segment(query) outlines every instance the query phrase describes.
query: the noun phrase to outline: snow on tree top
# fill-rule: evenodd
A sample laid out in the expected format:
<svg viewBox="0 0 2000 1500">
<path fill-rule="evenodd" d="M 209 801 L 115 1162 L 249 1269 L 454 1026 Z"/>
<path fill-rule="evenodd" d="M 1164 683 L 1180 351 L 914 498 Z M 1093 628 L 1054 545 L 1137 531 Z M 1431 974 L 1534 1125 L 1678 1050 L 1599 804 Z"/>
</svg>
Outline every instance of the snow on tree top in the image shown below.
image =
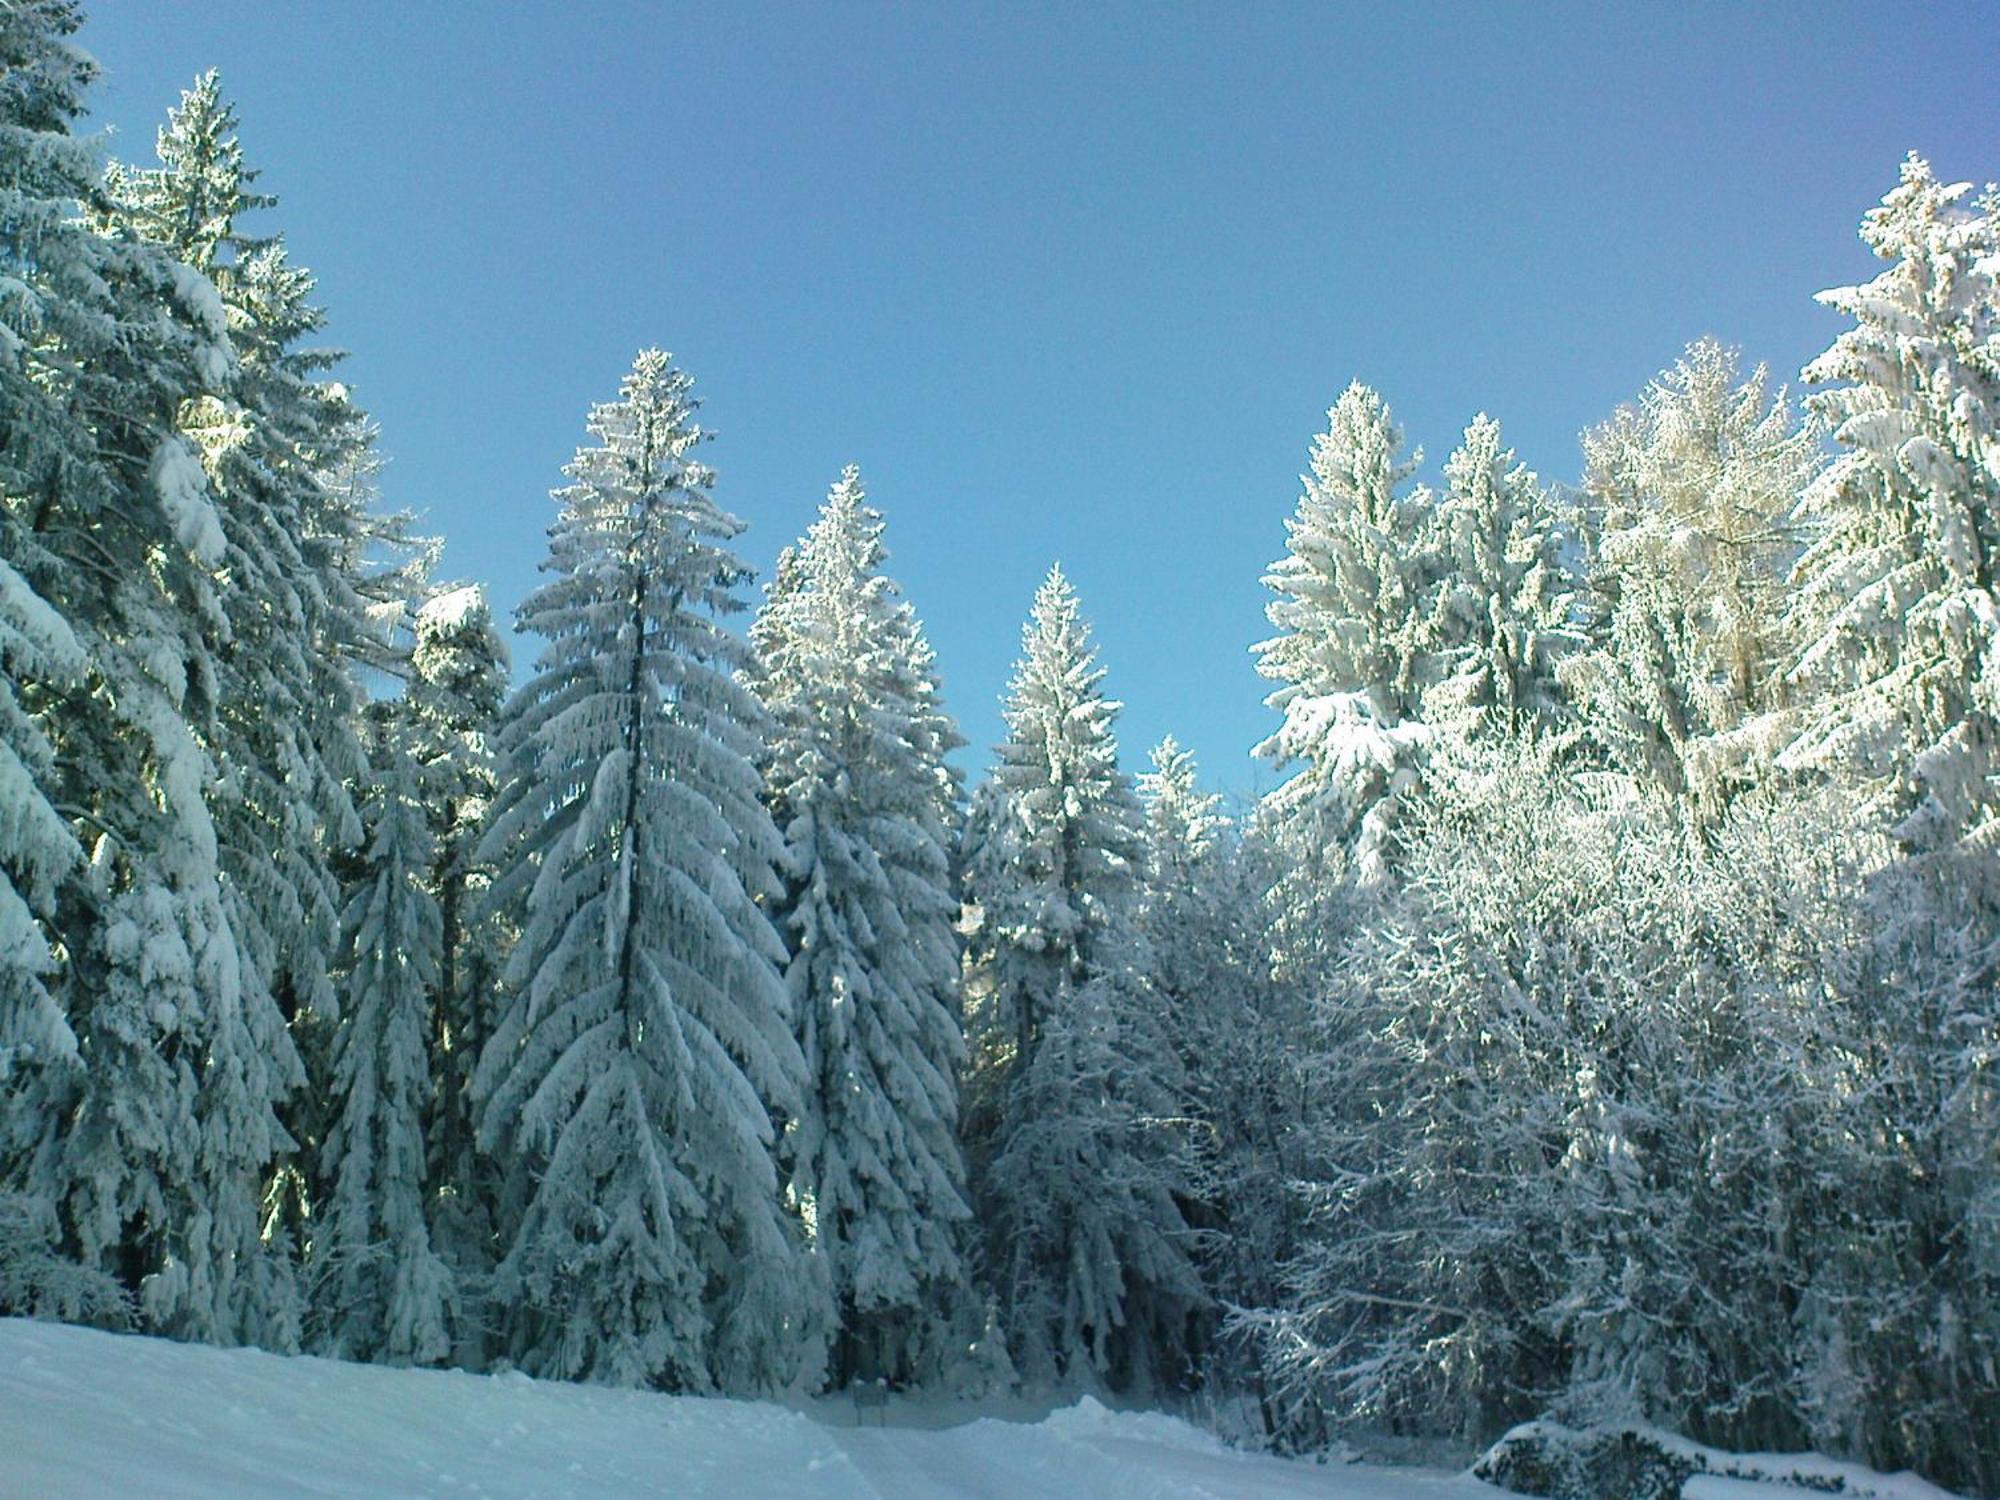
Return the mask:
<svg viewBox="0 0 2000 1500">
<path fill-rule="evenodd" d="M 483 589 L 478 585 L 468 585 L 439 594 L 427 601 L 420 609 L 417 616 L 418 628 L 423 631 L 442 634 L 461 630 L 489 612 Z"/>
</svg>

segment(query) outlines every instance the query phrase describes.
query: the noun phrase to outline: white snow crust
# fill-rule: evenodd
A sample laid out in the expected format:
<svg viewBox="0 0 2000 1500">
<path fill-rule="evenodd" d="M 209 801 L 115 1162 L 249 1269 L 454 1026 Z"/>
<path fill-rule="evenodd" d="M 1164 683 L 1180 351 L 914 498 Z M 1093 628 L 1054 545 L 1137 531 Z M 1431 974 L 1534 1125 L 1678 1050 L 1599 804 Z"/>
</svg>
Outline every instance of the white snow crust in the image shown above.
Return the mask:
<svg viewBox="0 0 2000 1500">
<path fill-rule="evenodd" d="M 1032 1425 L 987 1417 L 941 1428 L 854 1426 L 855 1408 L 842 1398 L 817 1403 L 811 1414 L 770 1404 L 661 1395 L 456 1372 L 416 1371 L 197 1346 L 22 1320 L 0 1320 L 0 1494 L 66 1500 L 134 1494 L 158 1500 L 248 1500 L 252 1497 L 591 1497 L 866 1500 L 990 1497 L 996 1500 L 1473 1500 L 1502 1493 L 1466 1477 L 1289 1461 L 1232 1451 L 1186 1423 L 1156 1414 L 1114 1412 L 1087 1398 Z"/>
<path fill-rule="evenodd" d="M 476 617 L 487 612 L 488 607 L 483 588 L 478 585 L 468 585 L 440 593 L 422 605 L 417 616 L 419 623 L 441 633 L 461 628 Z"/>
</svg>

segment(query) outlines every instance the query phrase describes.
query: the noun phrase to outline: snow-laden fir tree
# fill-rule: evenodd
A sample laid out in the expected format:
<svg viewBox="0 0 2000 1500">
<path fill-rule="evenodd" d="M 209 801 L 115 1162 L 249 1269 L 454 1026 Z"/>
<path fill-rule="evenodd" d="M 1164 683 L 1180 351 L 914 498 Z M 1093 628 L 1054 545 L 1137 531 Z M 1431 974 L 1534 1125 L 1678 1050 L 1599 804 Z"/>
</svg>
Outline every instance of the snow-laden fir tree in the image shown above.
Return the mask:
<svg viewBox="0 0 2000 1500">
<path fill-rule="evenodd" d="M 1279 765 L 1298 763 L 1302 769 L 1268 798 L 1267 817 L 1294 830 L 1300 847 L 1338 870 L 1346 860 L 1364 883 L 1379 879 L 1397 804 L 1418 781 L 1418 759 L 1427 734 L 1419 716 L 1426 677 L 1425 604 L 1432 582 L 1432 495 L 1406 487 L 1421 455 L 1404 458 L 1401 435 L 1380 395 L 1356 382 L 1328 413 L 1329 428 L 1315 439 L 1296 514 L 1287 521 L 1288 553 L 1269 569 L 1264 582 L 1276 595 L 1266 613 L 1279 634 L 1257 645 L 1259 672 L 1280 684 L 1266 701 L 1285 715 L 1283 726 L 1256 751 Z"/>
<path fill-rule="evenodd" d="M 224 391 L 236 370 L 222 306 L 204 277 L 117 229 L 100 235 L 82 221 L 115 218 L 88 148 L 68 134 L 93 67 L 65 40 L 78 21 L 72 4 L 35 2 L 0 12 L 6 86 L 0 89 L 0 262 L 7 266 L 6 563 L 74 632 L 84 655 L 81 681 L 58 669 L 13 685 L 54 751 L 50 796 L 88 852 L 58 898 L 52 934 L 65 961 L 58 983 L 81 1067 L 47 1070 L 7 1096 L 35 1138 L 4 1168 L 8 1179 L 55 1208 L 63 1242 L 85 1264 L 118 1275 L 151 1327 L 189 1338 L 290 1342 L 297 1312 L 286 1264 L 263 1243 L 260 1212 L 264 1179 L 288 1143 L 273 1109 L 300 1074 L 282 1019 L 253 981 L 220 876 L 218 834 L 207 803 L 217 770 L 207 747 L 219 701 L 217 653 L 231 632 L 216 580 L 227 546 L 207 472 L 177 424 L 184 403 Z"/>
<path fill-rule="evenodd" d="M 362 770 L 357 656 L 377 649 L 356 585 L 370 526 L 343 474 L 366 464 L 367 428 L 342 387 L 325 376 L 340 355 L 307 344 L 324 323 L 310 273 L 290 262 L 281 236 L 250 234 L 243 221 L 277 201 L 253 188 L 259 174 L 246 163 L 233 111 L 213 70 L 184 92 L 156 137 L 157 167 L 113 167 L 108 185 L 117 202 L 110 223 L 158 245 L 215 284 L 239 360 L 225 387 L 181 402 L 176 423 L 199 452 L 218 494 L 229 586 L 222 595 L 228 630 L 216 653 L 216 712 L 200 732 L 221 773 L 211 801 L 221 840 L 226 899 L 245 951 L 244 984 L 276 1001 L 314 1074 L 324 1074 L 336 1004 L 328 982 L 340 937 L 341 886 L 333 861 L 362 837 L 350 790 Z M 285 1216 L 303 1234 L 320 1177 L 325 1089 L 302 1092 L 284 1116 L 303 1158 L 286 1168 Z"/>
<path fill-rule="evenodd" d="M 13 280 L 0 308 L 0 499 L 0 833 L 0 1190 L 20 1190 L 51 1207 L 58 1188 L 38 1143 L 59 1124 L 53 1105 L 79 1085 L 77 1043 L 64 1007 L 56 905 L 59 886 L 83 864 L 84 850 L 59 806 L 50 709 L 82 688 L 89 664 L 79 616 L 88 602 L 83 579 L 50 532 L 64 496 L 65 471 L 93 442 L 89 427 L 52 386 L 52 370 L 65 362 L 64 347 L 92 338 L 115 315 L 108 286 L 98 290 L 96 265 L 112 253 L 70 222 L 95 183 L 90 147 L 68 133 L 96 69 L 66 38 L 79 22 L 75 5 L 52 2 L 0 14 L 0 48 L 8 85 L 0 101 L 0 265 Z M 17 1239 L 13 1277 L 25 1287 L 25 1239 Z"/>
<path fill-rule="evenodd" d="M 1861 238 L 1890 267 L 1865 286 L 1828 290 L 1819 299 L 1855 321 L 1805 372 L 1805 379 L 1829 385 L 1808 399 L 1843 451 L 1800 499 L 1799 514 L 1815 535 L 1798 567 L 1794 625 L 1802 645 L 1793 671 L 1808 699 L 1784 759 L 1789 766 L 1825 768 L 1854 781 L 1914 845 L 1993 838 L 2000 793 L 2000 597 L 1994 576 L 2000 545 L 2000 213 L 1991 197 L 1968 206 L 1968 187 L 1941 184 L 1928 164 L 1912 155 L 1896 188 L 1862 221 Z"/>
<path fill-rule="evenodd" d="M 1147 946 L 1166 1034 L 1185 1075 L 1197 1198 L 1187 1215 L 1198 1229 L 1203 1278 L 1218 1303 L 1270 1307 L 1280 1294 L 1275 1272 L 1294 1249 L 1299 1221 L 1294 1184 L 1299 1174 L 1297 1084 L 1291 1055 L 1303 1020 L 1292 988 L 1275 982 L 1270 961 L 1269 905 L 1256 842 L 1246 844 L 1220 811 L 1221 797 L 1198 790 L 1195 758 L 1169 735 L 1151 754 L 1152 770 L 1137 778 L 1144 815 L 1145 869 L 1138 923 Z M 1258 1377 L 1243 1361 L 1258 1352 L 1248 1340 L 1203 1350 L 1204 1379 L 1237 1390 Z"/>
<path fill-rule="evenodd" d="M 1023 1378 L 1148 1389 L 1184 1378 L 1189 1344 L 1206 1309 L 1181 1204 L 1189 1188 L 1180 1070 L 1168 1042 L 1136 917 L 1145 857 L 1140 808 L 1116 758 L 1114 715 L 1076 595 L 1058 566 L 1038 590 L 1005 711 L 1008 734 L 983 799 L 967 879 L 975 917 L 968 954 L 968 1000 L 977 1004 L 979 1109 L 972 1133 L 978 1199 L 986 1236 L 986 1276 L 999 1298 Z"/>
<path fill-rule="evenodd" d="M 158 168 L 114 168 L 119 219 L 215 283 L 239 358 L 226 392 L 184 403 L 178 418 L 222 496 L 231 636 L 221 653 L 216 754 L 228 773 L 218 812 L 232 847 L 228 871 L 246 927 L 257 932 L 265 978 L 293 1010 L 325 1005 L 329 954 L 337 942 L 338 881 L 329 867 L 331 853 L 359 836 L 346 784 L 359 771 L 359 691 L 348 668 L 369 633 L 351 571 L 366 522 L 337 476 L 365 443 L 365 427 L 341 386 L 320 377 L 340 355 L 301 345 L 324 324 L 310 273 L 289 263 L 281 236 L 251 237 L 240 218 L 277 200 L 250 187 L 259 174 L 245 163 L 233 113 L 212 70 L 186 91 L 157 136 Z"/>
<path fill-rule="evenodd" d="M 345 913 L 346 947 L 341 1023 L 334 1037 L 331 1084 L 337 1108 L 322 1164 L 330 1186 L 313 1234 L 313 1298 L 318 1346 L 329 1355 L 399 1364 L 436 1362 L 449 1352 L 454 1296 L 451 1273 L 432 1245 L 425 1133 L 436 1088 L 431 1037 L 444 931 L 439 904 L 430 887 L 434 850 L 424 799 L 426 782 L 408 742 L 399 701 L 378 704 L 373 714 L 378 730 L 362 800 L 368 843 Z"/>
<path fill-rule="evenodd" d="M 436 593 L 417 611 L 402 709 L 403 732 L 417 769 L 433 850 L 427 881 L 440 913 L 439 950 L 431 1022 L 436 1097 L 429 1118 L 435 1245 L 462 1275 L 487 1270 L 494 1185 L 489 1161 L 477 1151 L 471 1106 L 471 1078 L 492 1024 L 507 933 L 497 926 L 486 895 L 491 873 L 477 849 L 496 786 L 492 738 L 507 690 L 508 656 L 481 588 L 469 585 Z"/>
<path fill-rule="evenodd" d="M 53 916 L 57 884 L 81 862 L 81 848 L 50 796 L 54 753 L 47 734 L 19 698 L 33 699 L 38 684 L 57 690 L 71 688 L 83 674 L 83 648 L 67 624 L 6 561 L 0 561 L 0 805 L 8 810 L 0 820 L 0 1082 L 13 1084 L 15 1071 L 74 1062 L 75 1039 L 48 982 L 60 969 L 46 924 Z M 9 1128 L 34 1128 L 32 1121 L 11 1117 L 4 1120 Z"/>
<path fill-rule="evenodd" d="M 0 20 L 8 92 L 0 100 L 0 266 L 14 280 L 0 306 L 0 494 L 0 816 L 0 1101 L 0 1190 L 34 1188 L 41 1203 L 51 1203 L 55 1186 L 39 1174 L 32 1184 L 21 1176 L 38 1140 L 51 1126 L 48 1089 L 58 1098 L 78 1083 L 76 1041 L 60 997 L 62 971 L 55 922 L 58 886 L 82 864 L 83 848 L 58 806 L 54 746 L 46 719 L 51 705 L 80 688 L 87 671 L 86 649 L 66 614 L 85 602 L 60 551 L 44 540 L 68 458 L 90 443 L 89 430 L 49 387 L 48 352 L 36 349 L 46 336 L 83 335 L 109 296 L 87 302 L 99 248 L 67 222 L 93 183 L 88 145 L 67 134 L 94 69 L 65 39 L 77 23 L 74 5 L 11 8 Z M 11 1276 L 26 1288 L 26 1238 L 19 1238 Z"/>
<path fill-rule="evenodd" d="M 1197 765 L 1193 754 L 1169 734 L 1149 755 L 1151 769 L 1137 777 L 1137 791 L 1142 805 L 1146 848 L 1146 890 L 1149 909 L 1190 908 L 1196 903 L 1210 899 L 1207 876 L 1224 850 L 1229 821 L 1221 814 L 1222 797 L 1199 790 Z M 1157 976 L 1164 980 L 1169 970 L 1163 957 L 1156 954 Z"/>
<path fill-rule="evenodd" d="M 1563 526 L 1549 492 L 1502 442 L 1499 423 L 1482 413 L 1466 428 L 1462 444 L 1445 464 L 1446 488 L 1436 501 L 1439 580 L 1427 607 L 1426 645 L 1434 659 L 1420 709 L 1430 727 L 1461 739 L 1481 733 L 1508 735 L 1559 733 L 1567 726 L 1568 706 L 1557 682 L 1557 666 L 1579 645 L 1571 599 L 1575 584 L 1562 556 Z"/>
<path fill-rule="evenodd" d="M 787 973 L 796 1028 L 809 1073 L 805 1107 L 791 1139 L 794 1183 L 831 1282 L 840 1324 L 833 1377 L 927 1382 L 939 1375 L 963 1297 L 961 1246 L 969 1213 L 958 1133 L 958 1077 L 965 1054 L 959 1016 L 958 904 L 948 851 L 958 786 L 943 756 L 962 741 L 941 706 L 936 672 L 918 621 L 883 568 L 882 517 L 867 504 L 857 468 L 847 468 L 804 538 L 785 555 L 750 636 L 758 658 L 753 682 L 772 720 L 766 771 L 772 810 L 786 841 L 786 892 L 772 907 L 792 951 Z"/>
<path fill-rule="evenodd" d="M 756 765 L 765 716 L 739 676 L 749 649 L 723 628 L 748 572 L 726 546 L 743 526 L 711 501 L 690 379 L 660 350 L 646 350 L 589 424 L 593 439 L 569 464 L 543 583 L 520 607 L 519 624 L 549 643 L 502 720 L 500 791 L 484 845 L 497 861 L 491 897 L 518 927 L 503 1011 L 474 1080 L 482 1145 L 508 1158 L 510 1182 L 495 1293 L 505 1353 L 529 1371 L 599 1382 L 742 1391 L 783 1387 L 818 1373 L 823 1292 L 782 1204 L 774 1158 L 774 1122 L 798 1118 L 804 1075 L 780 968 L 785 948 L 759 903 L 777 896 L 782 843 L 765 806 Z"/>
<path fill-rule="evenodd" d="M 1584 436 L 1592 550 L 1589 585 L 1599 641 L 1565 666 L 1588 729 L 1618 766 L 1699 825 L 1712 823 L 1726 802 L 1769 770 L 1781 699 L 1783 582 L 1797 550 L 1789 510 L 1820 461 L 1817 431 L 1797 418 L 1783 391 L 1769 392 L 1762 366 L 1743 377 L 1734 350 L 1704 338 L 1652 382 L 1640 400 Z"/>
<path fill-rule="evenodd" d="M 1195 758 L 1169 734 L 1150 754 L 1151 769 L 1137 777 L 1136 788 L 1143 814 L 1141 880 L 1135 919 L 1147 945 L 1151 980 L 1160 1003 L 1164 1029 L 1189 1076 L 1188 1098 L 1198 1116 L 1211 1117 L 1200 1105 L 1210 1083 L 1230 1088 L 1215 1052 L 1227 1036 L 1241 1034 L 1253 996 L 1252 976 L 1235 967 L 1252 956 L 1244 950 L 1233 877 L 1233 830 L 1220 811 L 1221 797 L 1199 791 Z M 1211 1147 L 1215 1132 L 1205 1129 L 1196 1144 Z"/>
<path fill-rule="evenodd" d="M 55 751 L 22 697 L 33 703 L 38 683 L 59 691 L 71 689 L 83 674 L 83 649 L 68 625 L 4 560 L 0 560 L 0 809 L 0 973 L 0 1095 L 16 1102 L 0 1107 L 0 1313 L 80 1318 L 117 1304 L 114 1284 L 85 1280 L 85 1268 L 66 1263 L 54 1247 L 60 1233 L 54 1202 L 45 1182 L 16 1178 L 48 1124 L 37 1109 L 47 1088 L 68 1092 L 79 1064 L 76 1037 L 50 983 L 62 971 L 50 932 L 58 884 L 81 862 L 81 848 L 50 797 Z M 0 541 L 0 552 L 17 553 L 10 538 Z M 0 527 L 11 523 L 11 514 L 0 512 Z"/>
</svg>

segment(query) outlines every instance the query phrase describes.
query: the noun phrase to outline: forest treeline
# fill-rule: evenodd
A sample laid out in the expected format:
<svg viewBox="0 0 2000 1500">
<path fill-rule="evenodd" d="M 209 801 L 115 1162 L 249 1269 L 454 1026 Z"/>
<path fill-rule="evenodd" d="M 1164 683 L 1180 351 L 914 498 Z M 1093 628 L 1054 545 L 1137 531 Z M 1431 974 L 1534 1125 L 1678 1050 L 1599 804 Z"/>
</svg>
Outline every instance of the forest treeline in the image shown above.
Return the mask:
<svg viewBox="0 0 2000 1500">
<path fill-rule="evenodd" d="M 1794 399 L 1707 339 L 1585 438 L 1581 486 L 1545 485 L 1479 414 L 1430 487 L 1380 396 L 1359 383 L 1338 396 L 1269 575 L 1276 791 L 1230 818 L 1171 740 L 1129 776 L 1077 593 L 1057 569 L 1034 597 L 993 768 L 968 788 L 924 629 L 888 572 L 883 520 L 851 468 L 760 591 L 732 547 L 744 524 L 717 503 L 690 376 L 659 350 L 641 352 L 568 464 L 517 671 L 479 588 L 434 580 L 436 548 L 377 501 L 375 432 L 315 340 L 323 320 L 211 73 L 169 111 L 153 163 L 106 165 L 78 127 L 92 79 L 73 0 L 3 0 L 0 28 L 0 1308 L 197 1340 L 700 1392 L 775 1393 L 878 1379 L 938 1392 L 1095 1388 L 1240 1403 L 1278 1445 L 1322 1447 L 1354 1424 L 1477 1442 L 1526 1417 L 1652 1422 L 1725 1447 L 1818 1449 L 2000 1495 L 2000 208 L 1913 159 L 1861 227 L 1881 274 L 1821 297 L 1846 323 Z"/>
</svg>

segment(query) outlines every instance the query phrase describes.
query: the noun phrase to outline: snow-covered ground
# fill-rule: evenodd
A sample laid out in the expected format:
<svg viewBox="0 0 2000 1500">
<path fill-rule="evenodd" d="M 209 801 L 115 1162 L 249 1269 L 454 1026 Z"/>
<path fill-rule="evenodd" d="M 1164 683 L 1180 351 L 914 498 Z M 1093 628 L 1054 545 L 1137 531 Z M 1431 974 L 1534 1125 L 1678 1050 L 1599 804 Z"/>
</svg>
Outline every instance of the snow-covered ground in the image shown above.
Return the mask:
<svg viewBox="0 0 2000 1500">
<path fill-rule="evenodd" d="M 856 1427 L 845 1403 L 824 1403 L 816 1416 L 769 1404 L 671 1397 L 451 1372 L 408 1371 L 191 1346 L 18 1320 L 0 1320 L 0 1498 L 26 1500 L 143 1496 L 153 1500 L 266 1500 L 277 1496 L 612 1497 L 810 1497 L 816 1500 L 931 1500 L 935 1497 L 1266 1500 L 1493 1500 L 1500 1492 L 1467 1478 L 1430 1472 L 1318 1466 L 1235 1452 L 1187 1424 L 1159 1415 L 1112 1412 L 1088 1400 L 1030 1424 L 985 1418 L 942 1427 Z"/>
</svg>

